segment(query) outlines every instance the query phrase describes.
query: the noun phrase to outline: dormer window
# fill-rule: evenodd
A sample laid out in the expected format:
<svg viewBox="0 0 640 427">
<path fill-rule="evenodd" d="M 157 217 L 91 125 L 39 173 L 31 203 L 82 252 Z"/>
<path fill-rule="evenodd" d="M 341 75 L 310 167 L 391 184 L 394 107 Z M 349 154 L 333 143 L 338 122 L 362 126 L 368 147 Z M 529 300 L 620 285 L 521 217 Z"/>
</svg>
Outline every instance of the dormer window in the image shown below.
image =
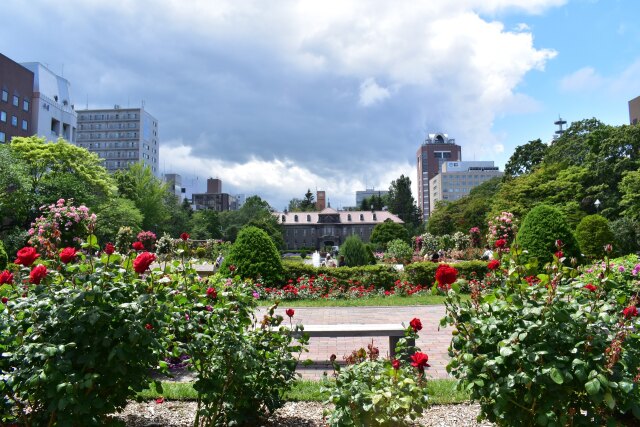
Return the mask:
<svg viewBox="0 0 640 427">
<path fill-rule="evenodd" d="M 311 216 L 309 215 L 307 215 L 307 222 L 311 222 Z"/>
<path fill-rule="evenodd" d="M 360 214 L 360 221 L 364 221 L 364 215 L 362 214 Z"/>
<path fill-rule="evenodd" d="M 351 214 L 348 214 L 347 216 L 347 220 L 349 221 L 353 221 L 352 220 Z"/>
<path fill-rule="evenodd" d="M 298 215 L 294 215 L 294 222 L 298 222 Z"/>
<path fill-rule="evenodd" d="M 373 215 L 373 220 L 376 221 L 377 221 L 377 218 L 376 213 L 371 214 Z"/>
<path fill-rule="evenodd" d="M 286 215 L 282 215 L 282 221 L 283 223 L 286 222 Z"/>
</svg>

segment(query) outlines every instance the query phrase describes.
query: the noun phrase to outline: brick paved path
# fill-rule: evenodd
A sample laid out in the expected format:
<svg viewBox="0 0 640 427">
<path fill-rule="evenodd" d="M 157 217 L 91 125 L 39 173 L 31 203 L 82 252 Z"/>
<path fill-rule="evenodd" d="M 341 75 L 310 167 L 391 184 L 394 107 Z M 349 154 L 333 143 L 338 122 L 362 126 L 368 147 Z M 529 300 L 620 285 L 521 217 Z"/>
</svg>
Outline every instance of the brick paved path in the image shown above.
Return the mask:
<svg viewBox="0 0 640 427">
<path fill-rule="evenodd" d="M 446 365 L 449 360 L 447 349 L 451 339 L 451 327 L 438 329 L 439 322 L 446 312 L 443 306 L 371 307 L 333 307 L 311 308 L 296 308 L 294 304 L 289 305 L 283 304 L 276 312 L 284 317 L 286 323 L 288 319 L 284 311 L 288 308 L 295 308 L 295 314 L 293 318 L 294 323 L 309 324 L 333 324 L 352 323 L 356 324 L 395 323 L 408 325 L 409 321 L 415 317 L 421 320 L 423 327 L 416 344 L 424 352 L 428 354 L 431 367 L 426 370 L 429 377 L 436 378 L 447 378 Z M 309 353 L 303 353 L 300 360 L 309 359 L 314 360 L 314 365 L 309 368 L 302 367 L 297 370 L 303 377 L 317 379 L 322 376 L 324 372 L 332 373 L 328 360 L 331 354 L 336 354 L 339 361 L 346 355 L 359 348 L 366 348 L 367 344 L 371 342 L 371 338 L 363 337 L 326 338 L 318 337 L 311 337 L 309 345 Z M 386 357 L 388 353 L 388 337 L 374 338 L 374 345 L 379 348 L 380 354 Z M 266 311 L 262 307 L 261 312 Z"/>
</svg>

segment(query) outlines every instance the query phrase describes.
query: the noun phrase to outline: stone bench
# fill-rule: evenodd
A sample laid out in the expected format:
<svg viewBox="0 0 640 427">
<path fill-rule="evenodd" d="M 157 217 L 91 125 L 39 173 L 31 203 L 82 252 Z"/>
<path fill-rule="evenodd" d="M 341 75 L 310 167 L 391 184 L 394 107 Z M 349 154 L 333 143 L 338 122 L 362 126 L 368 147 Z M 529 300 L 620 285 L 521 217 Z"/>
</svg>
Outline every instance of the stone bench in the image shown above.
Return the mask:
<svg viewBox="0 0 640 427">
<path fill-rule="evenodd" d="M 306 332 L 311 338 L 316 337 L 389 337 L 389 353 L 391 359 L 395 358 L 395 349 L 399 339 L 405 336 L 405 328 L 400 324 L 339 324 L 317 325 L 312 325 L 304 324 L 304 331 L 299 331 L 294 333 L 296 336 Z M 415 340 L 409 339 L 408 344 L 415 347 Z"/>
</svg>

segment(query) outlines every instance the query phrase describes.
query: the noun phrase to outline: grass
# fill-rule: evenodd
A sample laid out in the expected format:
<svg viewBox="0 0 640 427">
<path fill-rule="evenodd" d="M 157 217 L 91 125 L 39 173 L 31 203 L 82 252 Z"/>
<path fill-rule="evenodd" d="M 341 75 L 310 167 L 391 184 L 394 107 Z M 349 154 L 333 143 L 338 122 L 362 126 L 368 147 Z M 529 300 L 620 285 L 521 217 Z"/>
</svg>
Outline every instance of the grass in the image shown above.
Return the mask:
<svg viewBox="0 0 640 427">
<path fill-rule="evenodd" d="M 310 299 L 290 300 L 282 300 L 280 305 L 285 305 L 293 307 L 350 307 L 373 306 L 402 306 L 425 305 L 437 305 L 444 304 L 445 297 L 440 295 L 422 295 L 418 296 L 415 295 L 406 297 L 396 296 L 374 297 L 351 299 L 339 299 L 335 300 L 321 299 L 314 300 Z M 259 306 L 269 306 L 273 305 L 274 301 L 268 300 L 263 300 L 259 301 Z M 468 299 L 469 295 L 462 295 L 462 299 Z"/>
<path fill-rule="evenodd" d="M 431 404 L 453 404 L 467 402 L 469 399 L 469 394 L 465 391 L 456 390 L 456 380 L 444 379 L 435 379 L 427 381 L 427 388 L 430 398 Z M 144 390 L 138 394 L 143 400 L 152 400 L 161 396 L 168 400 L 195 400 L 197 395 L 191 382 L 162 382 L 162 393 L 158 392 L 153 382 L 148 389 Z M 285 400 L 290 401 L 307 401 L 322 402 L 327 398 L 328 394 L 321 391 L 322 385 L 329 386 L 332 380 L 313 381 L 309 380 L 298 380 L 294 384 L 291 390 L 285 394 Z"/>
</svg>

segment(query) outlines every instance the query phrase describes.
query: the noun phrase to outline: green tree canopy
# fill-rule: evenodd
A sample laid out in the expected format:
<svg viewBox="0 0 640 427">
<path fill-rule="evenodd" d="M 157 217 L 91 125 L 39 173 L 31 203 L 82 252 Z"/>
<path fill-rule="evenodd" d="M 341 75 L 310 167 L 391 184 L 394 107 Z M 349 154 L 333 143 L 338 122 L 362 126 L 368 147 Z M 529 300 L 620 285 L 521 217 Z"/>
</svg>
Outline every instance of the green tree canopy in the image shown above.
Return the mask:
<svg viewBox="0 0 640 427">
<path fill-rule="evenodd" d="M 510 158 L 505 167 L 505 177 L 513 177 L 528 173 L 529 173 L 538 165 L 542 162 L 548 147 L 540 139 L 536 139 L 528 142 L 528 143 L 517 147 L 514 153 Z"/>
<path fill-rule="evenodd" d="M 410 241 L 408 233 L 405 227 L 388 219 L 383 222 L 376 225 L 373 230 L 371 236 L 370 241 L 378 250 L 386 250 L 387 244 L 393 240 L 399 239 L 408 244 Z"/>
<path fill-rule="evenodd" d="M 166 185 L 152 173 L 150 168 L 140 163 L 135 163 L 124 171 L 117 171 L 114 175 L 118 185 L 118 189 L 122 197 L 132 200 L 144 217 L 142 225 L 142 229 L 153 231 L 157 234 L 163 231 L 170 216 L 166 203 L 166 196 L 168 191 Z"/>
<path fill-rule="evenodd" d="M 143 221 L 143 215 L 131 200 L 124 198 L 117 197 L 110 199 L 93 210 L 97 217 L 97 224 L 95 234 L 98 238 L 101 245 L 110 242 L 114 243 L 118 232 L 121 227 L 130 227 L 136 233 L 140 231 Z"/>
<path fill-rule="evenodd" d="M 388 195 L 388 207 L 389 211 L 395 214 L 409 226 L 415 229 L 419 227 L 421 223 L 421 217 L 419 208 L 417 206 L 411 190 L 411 182 L 410 178 L 403 175 L 401 177 L 391 182 Z"/>
</svg>

